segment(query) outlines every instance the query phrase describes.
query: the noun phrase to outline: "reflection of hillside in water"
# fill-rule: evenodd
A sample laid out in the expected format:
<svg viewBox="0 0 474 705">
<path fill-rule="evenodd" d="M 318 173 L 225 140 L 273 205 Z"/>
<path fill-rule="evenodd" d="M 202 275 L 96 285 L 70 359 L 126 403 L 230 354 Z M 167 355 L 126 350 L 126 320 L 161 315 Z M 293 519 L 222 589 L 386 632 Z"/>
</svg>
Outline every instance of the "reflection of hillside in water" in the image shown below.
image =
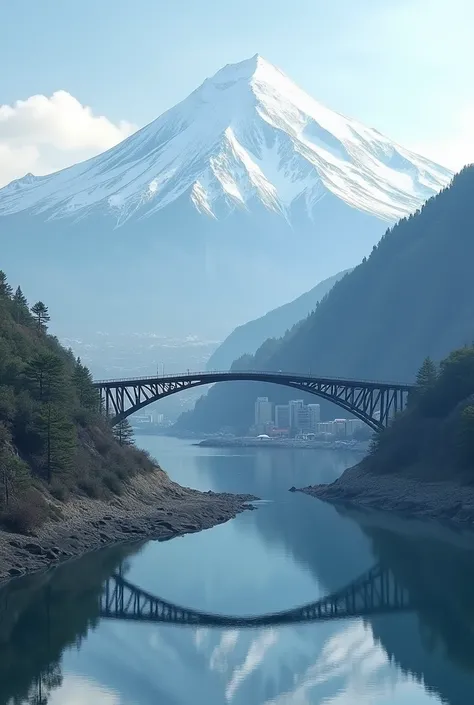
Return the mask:
<svg viewBox="0 0 474 705">
<path fill-rule="evenodd" d="M 249 490 L 249 478 L 245 477 L 245 490 L 242 489 L 241 478 L 235 474 L 235 491 L 252 491 L 259 497 L 279 496 L 278 504 L 253 513 L 253 522 L 264 539 L 271 544 L 278 543 L 286 548 L 296 560 L 309 567 L 328 593 L 338 589 L 379 561 L 409 590 L 412 602 L 418 606 L 416 612 L 371 618 L 366 622 L 390 659 L 450 705 L 471 705 L 474 697 L 474 539 L 456 544 L 445 529 L 420 531 L 420 525 L 395 519 L 388 528 L 384 517 L 336 508 L 307 496 L 288 495 L 288 502 L 279 494 L 291 484 L 302 486 L 316 482 L 311 466 L 301 469 L 302 460 L 262 452 L 256 455 L 254 479 Z M 333 463 L 328 462 L 325 469 L 326 477 L 318 476 L 321 481 L 332 481 L 346 459 L 334 454 Z M 219 463 L 207 456 L 205 465 L 217 487 L 222 479 Z M 227 476 L 225 486 L 230 486 Z"/>
<path fill-rule="evenodd" d="M 70 646 L 79 646 L 89 631 L 97 626 L 99 619 L 99 598 L 103 581 L 128 557 L 137 552 L 138 547 L 122 546 L 103 553 L 93 553 L 85 558 L 70 562 L 52 571 L 13 581 L 0 590 L 0 705 L 13 702 L 26 702 L 45 703 L 49 692 L 60 686 L 62 681 L 60 662 L 63 651 Z"/>
<path fill-rule="evenodd" d="M 353 514 L 354 518 L 362 524 L 365 533 L 371 539 L 375 557 L 390 568 L 407 589 L 417 607 L 415 614 L 400 615 L 393 623 L 379 618 L 370 619 L 374 636 L 402 669 L 424 682 L 427 688 L 437 693 L 451 705 L 471 705 L 474 697 L 474 537 L 451 536 L 433 535 L 428 525 L 422 535 L 414 524 L 409 533 L 402 533 L 375 525 L 368 516 Z"/>
<path fill-rule="evenodd" d="M 303 462 L 301 454 L 261 452 L 244 463 L 241 456 L 226 457 L 224 477 L 222 455 L 199 457 L 202 472 L 212 476 L 212 488 L 251 493 L 272 501 L 237 521 L 233 535 L 238 542 L 240 532 L 256 531 L 268 548 L 289 554 L 307 571 L 308 566 L 325 593 L 340 589 L 378 562 L 388 567 L 411 594 L 418 607 L 415 613 L 366 619 L 367 631 L 361 620 L 260 631 L 187 629 L 154 625 L 106 624 L 97 629 L 101 587 L 105 579 L 140 547 L 120 547 L 67 564 L 53 572 L 18 581 L 0 591 L 0 705 L 12 702 L 45 702 L 49 689 L 54 695 L 61 683 L 61 657 L 66 649 L 89 637 L 80 654 L 80 671 L 119 693 L 123 701 L 221 704 L 228 696 L 235 705 L 287 704 L 294 702 L 319 702 L 360 684 L 353 702 L 364 702 L 365 696 L 379 688 L 381 703 L 388 697 L 391 679 L 399 685 L 402 680 L 388 664 L 389 659 L 450 705 L 472 704 L 474 651 L 471 626 L 473 621 L 474 541 L 463 546 L 443 541 L 446 532 L 439 530 L 439 536 L 422 534 L 416 526 L 400 520 L 389 524 L 373 515 L 339 510 L 304 495 L 288 493 L 288 486 L 315 483 L 314 453 Z M 348 457 L 330 454 L 325 465 L 316 457 L 318 477 L 330 480 L 340 473 Z M 413 702 L 402 688 L 396 692 L 401 702 Z M 139 587 L 148 588 L 145 569 L 138 580 Z M 183 605 L 195 607 L 194 597 L 190 592 Z M 72 650 L 63 665 L 69 676 Z M 376 667 L 367 675 L 366 664 L 376 662 Z M 201 546 L 206 547 L 206 532 L 201 533 Z M 136 570 L 123 570 L 131 580 Z M 289 593 L 287 607 L 294 606 Z"/>
</svg>

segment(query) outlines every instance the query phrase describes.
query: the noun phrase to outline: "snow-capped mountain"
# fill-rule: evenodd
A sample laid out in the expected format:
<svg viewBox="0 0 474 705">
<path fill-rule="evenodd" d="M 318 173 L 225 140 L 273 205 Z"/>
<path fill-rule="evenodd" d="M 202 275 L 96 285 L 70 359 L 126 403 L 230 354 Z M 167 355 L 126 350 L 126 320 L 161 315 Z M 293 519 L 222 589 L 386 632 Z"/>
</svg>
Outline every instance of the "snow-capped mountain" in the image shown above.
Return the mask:
<svg viewBox="0 0 474 705">
<path fill-rule="evenodd" d="M 54 217 L 76 216 L 93 207 L 102 206 L 113 214 L 119 225 L 130 218 L 150 217 L 186 192 L 199 212 L 215 217 L 236 207 L 249 207 L 256 198 L 267 208 L 285 216 L 296 199 L 302 197 L 310 214 L 326 192 L 332 193 L 349 205 L 389 221 L 410 213 L 431 195 L 446 185 L 452 175 L 449 171 L 396 145 L 376 131 L 327 109 L 308 96 L 275 67 L 258 55 L 239 64 L 226 66 L 205 82 L 184 101 L 147 126 L 104 154 L 49 176 L 35 178 L 30 174 L 12 183 L 0 192 L 0 214 L 9 214 L 28 209 Z"/>
<path fill-rule="evenodd" d="M 451 172 L 395 144 L 375 130 L 333 112 L 312 99 L 278 69 L 258 56 L 223 68 L 178 105 L 104 154 L 45 177 L 25 176 L 0 190 L 0 236 L 13 230 L 16 242 L 29 234 L 29 240 L 40 237 L 33 246 L 41 257 L 54 242 L 54 256 L 48 260 L 56 277 L 59 270 L 66 288 L 74 287 L 74 268 L 94 287 L 90 274 L 100 274 L 100 284 L 114 293 L 104 308 L 120 298 L 115 276 L 128 277 L 131 265 L 137 267 L 134 286 L 143 289 L 132 307 L 137 317 L 137 303 L 142 296 L 172 302 L 173 315 L 157 315 L 157 323 L 176 323 L 182 317 L 180 332 L 221 333 L 294 297 L 336 271 L 354 265 L 380 237 L 387 225 L 410 213 L 450 181 Z M 6 245 L 6 258 L 11 250 L 15 250 L 10 238 Z M 146 313 L 148 331 L 152 306 Z M 112 311 L 103 310 L 105 319 Z"/>
</svg>

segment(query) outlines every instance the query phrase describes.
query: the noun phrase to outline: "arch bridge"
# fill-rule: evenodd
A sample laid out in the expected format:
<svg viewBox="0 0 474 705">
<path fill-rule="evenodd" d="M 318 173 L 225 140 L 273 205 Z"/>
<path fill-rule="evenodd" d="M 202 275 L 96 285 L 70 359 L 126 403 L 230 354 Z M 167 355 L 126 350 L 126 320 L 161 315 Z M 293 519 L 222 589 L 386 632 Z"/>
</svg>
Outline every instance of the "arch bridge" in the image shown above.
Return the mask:
<svg viewBox="0 0 474 705">
<path fill-rule="evenodd" d="M 241 371 L 228 371 L 224 372 L 201 372 L 172 375 L 96 381 L 93 385 L 100 391 L 101 407 L 113 425 L 150 404 L 163 398 L 184 390 L 225 381 L 250 381 L 267 382 L 309 393 L 332 402 L 366 423 L 371 428 L 376 431 L 384 429 L 395 414 L 403 410 L 406 405 L 408 394 L 414 385 L 395 383 L 321 377 L 310 374 L 275 372 Z"/>
<path fill-rule="evenodd" d="M 161 599 L 129 582 L 119 574 L 112 575 L 106 582 L 100 600 L 100 617 L 106 619 L 125 620 L 146 623 L 160 623 L 207 627 L 244 628 L 266 627 L 311 622 L 319 622 L 355 618 L 409 611 L 413 609 L 409 593 L 397 580 L 391 571 L 377 564 L 359 578 L 340 590 L 312 603 L 285 611 L 254 616 L 229 616 L 204 612 L 182 607 Z"/>
</svg>

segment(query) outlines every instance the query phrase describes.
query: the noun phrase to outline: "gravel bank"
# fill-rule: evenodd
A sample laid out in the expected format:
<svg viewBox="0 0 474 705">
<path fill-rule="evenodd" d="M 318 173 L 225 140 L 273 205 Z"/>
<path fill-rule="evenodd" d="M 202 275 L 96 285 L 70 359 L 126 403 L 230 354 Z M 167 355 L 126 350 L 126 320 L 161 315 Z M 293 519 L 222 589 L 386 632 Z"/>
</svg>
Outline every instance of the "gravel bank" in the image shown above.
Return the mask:
<svg viewBox="0 0 474 705">
<path fill-rule="evenodd" d="M 115 543 L 146 538 L 166 540 L 176 536 L 209 528 L 232 518 L 244 510 L 254 508 L 249 503 L 257 498 L 247 495 L 204 493 L 183 487 L 171 481 L 163 471 L 157 468 L 154 473 L 137 476 L 127 485 L 123 495 L 109 502 L 86 499 L 73 500 L 65 504 L 58 504 L 62 513 L 61 520 L 48 522 L 33 535 L 28 537 L 0 531 L 0 582 L 15 577 L 47 568 L 60 562 Z"/>
<path fill-rule="evenodd" d="M 357 465 L 345 471 L 339 479 L 328 485 L 316 485 L 297 490 L 329 502 L 349 504 L 357 506 L 393 512 L 418 518 L 426 518 L 453 522 L 474 526 L 474 488 L 449 482 L 426 482 L 399 475 L 376 475 Z"/>
</svg>

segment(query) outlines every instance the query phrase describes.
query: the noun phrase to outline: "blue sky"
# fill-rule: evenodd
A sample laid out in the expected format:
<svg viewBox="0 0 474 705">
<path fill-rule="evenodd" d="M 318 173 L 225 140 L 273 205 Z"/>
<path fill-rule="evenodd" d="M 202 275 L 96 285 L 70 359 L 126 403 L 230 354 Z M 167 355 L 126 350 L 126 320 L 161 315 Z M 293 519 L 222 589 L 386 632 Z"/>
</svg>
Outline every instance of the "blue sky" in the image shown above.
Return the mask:
<svg viewBox="0 0 474 705">
<path fill-rule="evenodd" d="M 399 142 L 455 168 L 474 158 L 474 92 L 472 78 L 472 27 L 474 23 L 474 4 L 469 0 L 227 0 L 23 0 L 0 0 L 0 107 L 0 160 L 11 165 L 7 177 L 18 175 L 31 163 L 45 172 L 103 149 L 134 128 L 150 121 L 185 96 L 223 65 L 247 58 L 257 52 L 286 72 L 294 81 L 324 104 L 374 127 Z M 21 120 L 16 113 L 16 103 L 38 95 L 49 99 L 56 91 L 64 91 L 78 102 L 75 108 L 70 104 L 67 121 L 73 125 L 72 112 L 89 105 L 93 116 L 104 116 L 111 129 L 105 137 L 105 123 L 93 125 L 103 133 L 76 141 L 72 148 L 65 138 L 55 139 L 56 122 L 67 101 L 56 101 L 51 119 L 44 114 L 50 103 L 36 101 L 34 117 L 24 109 Z M 81 119 L 84 136 L 88 129 L 84 113 Z M 26 135 L 31 120 L 36 126 Z M 40 112 L 41 128 L 36 127 Z"/>
</svg>

